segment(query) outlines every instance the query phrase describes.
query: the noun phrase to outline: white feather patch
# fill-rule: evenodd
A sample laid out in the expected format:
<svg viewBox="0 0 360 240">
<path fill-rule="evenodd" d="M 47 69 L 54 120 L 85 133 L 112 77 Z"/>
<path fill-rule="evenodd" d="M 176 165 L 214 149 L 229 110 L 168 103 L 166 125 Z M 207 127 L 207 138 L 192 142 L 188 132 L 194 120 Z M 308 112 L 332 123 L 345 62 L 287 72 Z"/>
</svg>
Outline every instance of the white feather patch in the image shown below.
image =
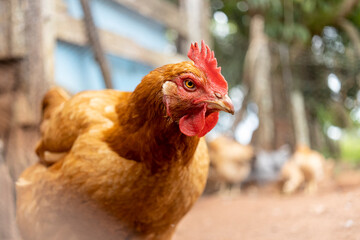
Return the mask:
<svg viewBox="0 0 360 240">
<path fill-rule="evenodd" d="M 23 178 L 21 178 L 16 181 L 16 186 L 19 187 L 23 187 L 27 186 L 31 184 L 31 182 Z"/>
<path fill-rule="evenodd" d="M 164 96 L 171 95 L 174 91 L 175 88 L 176 90 L 176 86 L 177 87 L 175 83 L 170 81 L 166 81 L 163 85 L 162 87 L 162 91 Z"/>
<path fill-rule="evenodd" d="M 105 112 L 108 113 L 115 112 L 115 107 L 111 105 L 105 107 Z"/>
</svg>

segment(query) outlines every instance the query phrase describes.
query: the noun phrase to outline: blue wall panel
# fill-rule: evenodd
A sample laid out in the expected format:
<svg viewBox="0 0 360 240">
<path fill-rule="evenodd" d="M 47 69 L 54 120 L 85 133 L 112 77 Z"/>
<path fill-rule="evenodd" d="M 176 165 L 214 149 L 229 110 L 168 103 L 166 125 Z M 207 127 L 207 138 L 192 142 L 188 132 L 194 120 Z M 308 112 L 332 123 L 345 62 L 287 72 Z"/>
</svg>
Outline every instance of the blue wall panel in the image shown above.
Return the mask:
<svg viewBox="0 0 360 240">
<path fill-rule="evenodd" d="M 94 60 L 92 52 L 89 48 L 77 46 L 59 41 L 57 43 L 55 55 L 55 75 L 56 83 L 73 93 L 89 89 L 102 89 L 105 87 L 99 66 Z M 107 58 L 110 64 L 113 80 L 114 88 L 125 91 L 133 91 L 142 78 L 151 71 L 153 67 L 118 57 L 117 56 L 107 55 Z"/>
<path fill-rule="evenodd" d="M 165 52 L 169 44 L 165 35 L 166 28 L 161 24 L 155 21 L 146 18 L 110 0 L 90 0 L 91 7 L 95 23 L 98 27 L 108 30 L 131 39 L 146 48 L 159 52 Z M 105 87 L 98 64 L 95 61 L 91 49 L 87 47 L 81 47 L 59 41 L 58 40 L 55 55 L 55 80 L 58 85 L 62 86 L 73 93 L 88 89 L 102 89 Z M 106 55 L 111 67 L 114 88 L 125 91 L 132 91 L 140 81 L 153 67 L 112 55 Z M 82 9 L 79 0 L 64 0 L 67 4 L 69 14 L 75 18 L 82 19 L 83 15 Z"/>
<path fill-rule="evenodd" d="M 116 3 L 109 0 L 90 0 L 94 21 L 97 26 L 103 29 L 108 30 L 131 39 L 146 48 L 163 53 L 169 45 L 165 34 L 166 30 L 163 25 L 153 20 L 144 17 Z M 83 15 L 82 9 L 79 0 L 64 0 L 67 2 L 69 14 L 78 19 L 82 19 Z"/>
</svg>

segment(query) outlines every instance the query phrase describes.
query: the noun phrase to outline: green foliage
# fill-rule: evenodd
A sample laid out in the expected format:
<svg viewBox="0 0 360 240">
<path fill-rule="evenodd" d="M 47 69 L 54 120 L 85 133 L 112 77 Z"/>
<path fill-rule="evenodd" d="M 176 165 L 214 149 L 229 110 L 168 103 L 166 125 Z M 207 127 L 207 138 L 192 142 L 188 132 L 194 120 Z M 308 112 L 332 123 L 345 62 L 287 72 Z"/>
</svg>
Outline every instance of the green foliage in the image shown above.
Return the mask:
<svg viewBox="0 0 360 240">
<path fill-rule="evenodd" d="M 179 0 L 165 0 L 173 4 L 178 6 L 179 4 Z"/>
<path fill-rule="evenodd" d="M 360 27 L 360 3 L 352 12 L 349 17 L 349 18 L 356 26 Z"/>
<path fill-rule="evenodd" d="M 349 3 L 349 0 L 211 0 L 213 12 L 221 11 L 227 15 L 230 32 L 224 36 L 215 35 L 214 42 L 216 54 L 223 73 L 230 83 L 230 87 L 241 83 L 244 59 L 249 41 L 249 27 L 252 16 L 260 13 L 265 19 L 265 31 L 271 42 L 271 53 L 275 60 L 278 56 L 277 44 L 281 43 L 289 47 L 289 52 L 297 57 L 292 57 L 290 63 L 293 79 L 292 87 L 300 89 L 304 95 L 306 108 L 311 119 L 320 123 L 325 137 L 327 126 L 334 125 L 342 128 L 359 126 L 349 118 L 349 112 L 353 110 L 360 101 L 356 99 L 359 94 L 360 86 L 359 82 L 360 76 L 359 60 L 356 60 L 352 43 L 337 21 L 345 3 Z M 346 139 L 341 142 L 341 149 L 345 157 L 354 156 L 355 160 L 360 153 L 359 146 L 358 137 Z M 344 16 L 360 31 L 360 3 Z M 327 79 L 330 73 L 336 74 L 341 82 L 341 93 L 334 93 L 329 89 Z M 356 103 L 350 107 L 345 105 L 347 98 Z M 276 70 L 281 72 L 281 66 L 273 66 Z M 273 62 L 279 64 L 278 60 Z M 328 149 L 330 153 L 334 153 Z"/>
<path fill-rule="evenodd" d="M 269 9 L 272 13 L 273 14 L 281 14 L 281 13 L 283 9 L 282 5 L 282 1 L 278 0 L 250 0 L 252 1 L 247 1 L 247 3 L 250 9 L 255 9 L 259 11 L 269 11 Z"/>
<path fill-rule="evenodd" d="M 309 14 L 313 13 L 316 8 L 317 3 L 315 2 L 317 1 L 309 0 L 303 0 L 305 1 L 299 0 L 294 1 L 298 4 L 301 4 L 302 10 L 303 10 L 305 14 Z"/>
<path fill-rule="evenodd" d="M 352 133 L 347 133 L 342 139 L 340 142 L 341 155 L 341 159 L 348 162 L 360 164 L 360 137 Z"/>
<path fill-rule="evenodd" d="M 289 43 L 305 43 L 309 44 L 313 34 L 320 34 L 325 26 L 330 25 L 335 25 L 339 10 L 344 2 L 343 0 L 255 0 L 222 0 L 212 0 L 213 11 L 221 10 L 228 16 L 229 20 L 237 24 L 240 34 L 247 37 L 248 29 L 248 19 L 253 15 L 258 13 L 263 15 L 266 20 L 266 31 L 272 39 L 279 41 L 283 41 Z M 360 27 L 360 4 L 352 12 L 349 17 L 356 25 Z"/>
<path fill-rule="evenodd" d="M 334 122 L 335 117 L 334 114 L 337 114 L 328 109 L 323 105 L 318 104 L 316 114 L 317 114 L 317 118 L 321 124 L 322 125 L 330 125 L 335 124 Z"/>
</svg>

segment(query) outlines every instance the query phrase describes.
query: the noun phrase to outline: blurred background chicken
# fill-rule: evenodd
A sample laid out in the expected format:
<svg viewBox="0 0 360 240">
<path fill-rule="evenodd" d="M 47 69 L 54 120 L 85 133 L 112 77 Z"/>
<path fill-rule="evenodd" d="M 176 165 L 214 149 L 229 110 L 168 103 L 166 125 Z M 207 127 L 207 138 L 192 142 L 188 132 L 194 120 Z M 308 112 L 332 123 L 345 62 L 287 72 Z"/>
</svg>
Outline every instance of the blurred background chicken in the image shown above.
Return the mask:
<svg viewBox="0 0 360 240">
<path fill-rule="evenodd" d="M 252 164 L 250 176 L 246 180 L 247 183 L 255 183 L 259 185 L 262 185 L 269 182 L 274 182 L 278 180 L 282 168 L 284 164 L 289 158 L 291 154 L 290 146 L 285 145 L 273 151 L 271 151 L 260 149 L 256 151 L 255 155 L 255 159 Z"/>
<path fill-rule="evenodd" d="M 23 239 L 170 239 L 179 221 L 189 210 L 204 189 L 209 165 L 209 159 L 205 141 L 202 137 L 214 127 L 218 120 L 219 111 L 234 112 L 232 103 L 227 94 L 227 83 L 222 76 L 213 52 L 202 42 L 201 52 L 198 44 L 191 45 L 188 55 L 191 61 L 168 65 L 155 69 L 145 76 L 134 92 L 122 92 L 114 90 L 86 91 L 69 98 L 63 91 L 56 88 L 49 91 L 45 96 L 43 102 L 43 121 L 41 127 L 41 138 L 36 150 L 41 162 L 24 170 L 17 183 L 17 219 Z"/>
<path fill-rule="evenodd" d="M 219 190 L 219 193 L 222 194 L 227 192 L 236 192 L 240 190 L 240 185 L 248 176 L 250 172 L 251 168 L 251 161 L 254 157 L 254 153 L 253 148 L 249 145 L 243 145 L 239 143 L 234 140 L 224 136 L 220 136 L 215 139 L 208 142 L 209 151 L 210 157 L 210 169 L 207 187 L 209 192 L 215 189 Z"/>
<path fill-rule="evenodd" d="M 307 193 L 313 193 L 317 191 L 319 183 L 327 176 L 331 175 L 332 168 L 331 163 L 327 163 L 325 159 L 321 154 L 316 151 L 312 150 L 307 146 L 303 145 L 299 145 L 296 149 L 295 153 L 291 157 L 284 165 L 281 171 L 282 192 L 288 194 L 294 193 L 298 190 L 303 187 Z"/>
</svg>

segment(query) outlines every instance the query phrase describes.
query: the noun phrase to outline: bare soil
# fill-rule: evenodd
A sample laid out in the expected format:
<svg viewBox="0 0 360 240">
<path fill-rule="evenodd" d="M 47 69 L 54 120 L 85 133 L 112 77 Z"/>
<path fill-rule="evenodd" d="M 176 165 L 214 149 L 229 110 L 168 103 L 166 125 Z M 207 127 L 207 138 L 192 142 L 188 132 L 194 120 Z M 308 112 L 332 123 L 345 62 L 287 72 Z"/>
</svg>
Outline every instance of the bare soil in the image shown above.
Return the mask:
<svg viewBox="0 0 360 240">
<path fill-rule="evenodd" d="M 251 191 L 233 196 L 224 196 L 214 195 L 202 197 L 180 223 L 175 234 L 174 240 L 286 240 L 360 240 L 360 184 L 352 184 L 350 189 L 345 188 L 334 185 L 321 190 L 317 193 L 312 195 L 301 193 L 290 196 L 285 196 L 278 193 L 263 191 Z"/>
</svg>

